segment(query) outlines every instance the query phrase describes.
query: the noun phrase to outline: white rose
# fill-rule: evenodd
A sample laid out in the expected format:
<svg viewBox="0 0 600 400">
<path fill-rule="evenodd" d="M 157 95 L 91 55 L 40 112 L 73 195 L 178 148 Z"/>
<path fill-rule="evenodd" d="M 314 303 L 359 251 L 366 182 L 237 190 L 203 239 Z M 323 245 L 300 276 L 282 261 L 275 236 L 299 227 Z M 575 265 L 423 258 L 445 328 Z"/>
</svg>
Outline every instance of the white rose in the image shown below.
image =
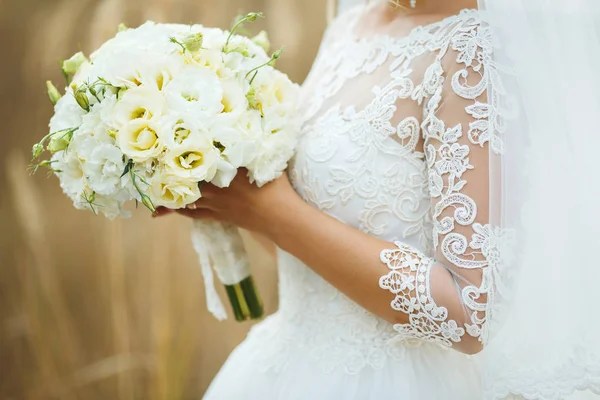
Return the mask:
<svg viewBox="0 0 600 400">
<path fill-rule="evenodd" d="M 167 167 L 169 173 L 180 178 L 189 179 L 193 180 L 197 182 L 204 181 L 210 181 L 214 176 L 217 170 L 217 163 L 220 156 L 219 152 L 210 141 L 200 140 L 189 140 L 180 145 L 176 146 L 171 149 L 164 155 L 163 160 Z"/>
<path fill-rule="evenodd" d="M 198 183 L 192 180 L 182 178 L 162 172 L 155 174 L 151 182 L 151 191 L 150 196 L 155 206 L 162 206 L 173 209 L 177 209 L 185 207 L 186 205 L 196 201 L 201 197 Z"/>
<path fill-rule="evenodd" d="M 164 145 L 161 139 L 161 126 L 158 120 L 135 119 L 124 126 L 118 131 L 116 137 L 118 146 L 124 154 L 135 162 L 143 162 L 158 156 L 162 152 Z"/>
<path fill-rule="evenodd" d="M 90 157 L 83 165 L 83 170 L 87 177 L 89 186 L 97 193 L 108 196 L 115 194 L 121 188 L 121 176 L 124 170 L 125 166 L 123 159 L 123 155 L 119 148 L 109 144 L 99 144 L 93 151 Z"/>
<path fill-rule="evenodd" d="M 169 107 L 184 113 L 195 115 L 200 119 L 220 113 L 223 108 L 221 101 L 223 96 L 223 92 L 219 78 L 214 72 L 207 69 L 189 66 L 179 71 L 181 72 L 166 86 L 165 91 Z"/>
<path fill-rule="evenodd" d="M 160 91 L 144 86 L 140 86 L 126 91 L 122 98 L 118 100 L 113 110 L 113 119 L 116 125 L 120 127 L 128 123 L 133 120 L 142 118 L 149 119 L 160 117 L 166 110 L 166 102 L 164 97 Z"/>
</svg>

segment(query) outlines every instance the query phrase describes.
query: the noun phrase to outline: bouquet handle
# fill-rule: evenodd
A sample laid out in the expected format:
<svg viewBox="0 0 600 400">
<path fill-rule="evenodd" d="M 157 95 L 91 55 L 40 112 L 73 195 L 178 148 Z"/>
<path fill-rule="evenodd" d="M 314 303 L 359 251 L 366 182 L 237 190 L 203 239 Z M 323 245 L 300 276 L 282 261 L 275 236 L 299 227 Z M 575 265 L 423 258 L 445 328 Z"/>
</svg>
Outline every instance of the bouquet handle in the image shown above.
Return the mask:
<svg viewBox="0 0 600 400">
<path fill-rule="evenodd" d="M 241 237 L 236 227 L 230 224 L 213 221 L 201 220 L 194 220 L 192 232 L 192 240 L 193 246 L 198 255 L 205 286 L 206 298 L 208 310 L 219 320 L 227 319 L 227 313 L 224 306 L 215 289 L 213 268 L 221 282 L 225 286 L 236 320 L 241 321 L 260 318 L 263 314 L 263 306 L 251 276 L 247 254 Z"/>
</svg>

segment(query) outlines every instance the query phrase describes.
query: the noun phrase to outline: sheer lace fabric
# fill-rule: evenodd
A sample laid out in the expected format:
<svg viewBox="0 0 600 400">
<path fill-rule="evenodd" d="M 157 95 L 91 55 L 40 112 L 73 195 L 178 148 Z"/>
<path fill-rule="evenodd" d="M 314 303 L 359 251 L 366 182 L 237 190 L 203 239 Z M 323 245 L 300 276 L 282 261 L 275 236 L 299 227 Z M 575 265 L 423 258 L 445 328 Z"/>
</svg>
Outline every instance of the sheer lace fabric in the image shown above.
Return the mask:
<svg viewBox="0 0 600 400">
<path fill-rule="evenodd" d="M 490 33 L 475 11 L 463 11 L 460 15 L 414 30 L 402 40 L 386 35 L 356 40 L 352 36 L 361 14 L 337 22 L 338 28 L 332 35 L 351 39 L 326 42 L 306 91 L 311 97 L 306 113 L 307 158 L 325 165 L 330 177 L 311 168 L 294 168 L 292 175 L 300 193 L 324 210 L 335 208 L 334 216 L 354 211 L 353 203 L 357 197 L 364 201 L 358 214 L 342 218 L 346 222 L 354 221 L 365 232 L 398 241 L 398 249 L 382 252 L 382 260 L 391 271 L 380 280 L 380 286 L 393 293 L 392 308 L 410 315 L 410 324 L 395 325 L 400 337 L 429 339 L 448 346 L 461 341 L 466 332 L 472 338 L 482 339 L 486 320 L 486 300 L 492 289 L 492 273 L 488 258 L 497 257 L 497 237 L 500 233 L 489 224 L 489 152 L 501 153 L 501 141 L 496 135 L 496 95 L 490 81 L 495 78 Z M 455 297 L 435 290 L 448 291 L 429 281 L 434 276 L 448 280 L 441 273 L 431 274 L 437 266 L 449 271 L 456 285 Z M 358 148 L 350 152 L 337 150 L 340 140 L 351 140 Z M 394 219 L 404 226 L 402 232 L 393 226 Z"/>
<path fill-rule="evenodd" d="M 303 87 L 303 129 L 298 151 L 288 172 L 296 190 L 309 204 L 368 234 L 396 243 L 398 247 L 382 252 L 382 290 L 390 290 L 390 306 L 411 316 L 409 324 L 393 326 L 363 309 L 291 255 L 279 251 L 280 310 L 253 328 L 246 341 L 235 350 L 207 393 L 207 399 L 295 399 L 379 399 L 383 398 L 473 400 L 482 398 L 474 359 L 446 348 L 470 341 L 477 343 L 485 334 L 487 300 L 495 289 L 493 264 L 501 234 L 490 225 L 488 181 L 490 154 L 501 151 L 501 143 L 495 136 L 495 93 L 488 92 L 488 84 L 494 77 L 487 29 L 477 12 L 468 10 L 438 22 L 404 32 L 358 38 L 356 32 L 361 19 L 369 17 L 369 9 L 359 6 L 339 17 L 328 30 L 313 69 Z M 439 291 L 440 280 L 450 281 L 452 290 Z"/>
</svg>

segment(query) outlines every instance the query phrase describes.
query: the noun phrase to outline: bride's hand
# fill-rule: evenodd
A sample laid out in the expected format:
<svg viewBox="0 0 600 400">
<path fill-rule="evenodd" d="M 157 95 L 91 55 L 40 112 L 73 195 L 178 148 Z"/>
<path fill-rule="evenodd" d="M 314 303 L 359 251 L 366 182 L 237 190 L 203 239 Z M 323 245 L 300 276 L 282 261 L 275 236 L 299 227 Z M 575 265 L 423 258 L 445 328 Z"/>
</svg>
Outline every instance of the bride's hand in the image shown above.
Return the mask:
<svg viewBox="0 0 600 400">
<path fill-rule="evenodd" d="M 157 216 L 165 215 L 173 211 L 191 218 L 205 218 L 224 222 L 228 222 L 248 230 L 262 233 L 266 233 L 271 225 L 277 223 L 277 219 L 281 212 L 292 211 L 294 200 L 300 199 L 292 187 L 285 173 L 279 178 L 267 184 L 260 188 L 250 183 L 244 171 L 240 171 L 227 188 L 219 188 L 211 184 L 201 185 L 202 198 L 186 208 L 177 210 L 169 210 L 159 206 Z"/>
</svg>

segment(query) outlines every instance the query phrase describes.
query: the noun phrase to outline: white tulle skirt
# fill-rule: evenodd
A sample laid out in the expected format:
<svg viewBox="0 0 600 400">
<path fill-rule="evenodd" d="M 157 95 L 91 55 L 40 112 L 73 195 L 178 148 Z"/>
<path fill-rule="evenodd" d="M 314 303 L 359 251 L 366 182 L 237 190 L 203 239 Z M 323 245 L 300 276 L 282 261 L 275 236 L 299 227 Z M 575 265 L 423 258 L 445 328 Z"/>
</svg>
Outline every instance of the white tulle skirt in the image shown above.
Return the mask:
<svg viewBox="0 0 600 400">
<path fill-rule="evenodd" d="M 204 400 L 284 400 L 323 400 L 327 399 L 362 400 L 382 400 L 387 399 L 410 400 L 481 400 L 480 380 L 474 359 L 452 350 L 448 350 L 433 344 L 394 344 L 394 355 L 381 353 L 378 348 L 363 358 L 365 343 L 361 342 L 360 333 L 356 335 L 356 347 L 362 351 L 354 353 L 352 348 L 336 345 L 336 338 L 305 338 L 301 336 L 306 330 L 275 314 L 253 328 L 244 342 L 234 350 L 212 383 L 205 396 Z M 327 346 L 320 346 L 318 342 L 327 343 Z"/>
</svg>

